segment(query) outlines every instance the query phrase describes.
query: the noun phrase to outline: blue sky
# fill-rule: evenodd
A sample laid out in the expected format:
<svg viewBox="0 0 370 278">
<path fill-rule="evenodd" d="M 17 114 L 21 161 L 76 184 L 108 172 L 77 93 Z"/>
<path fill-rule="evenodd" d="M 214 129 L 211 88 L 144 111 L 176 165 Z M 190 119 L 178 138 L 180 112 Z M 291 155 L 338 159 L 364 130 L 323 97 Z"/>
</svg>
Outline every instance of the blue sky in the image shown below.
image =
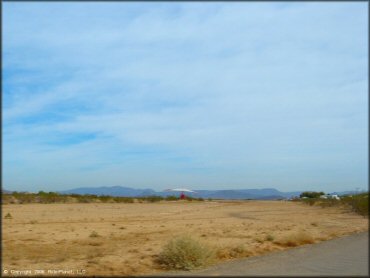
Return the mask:
<svg viewBox="0 0 370 278">
<path fill-rule="evenodd" d="M 59 190 L 85 186 L 125 186 L 160 190 L 170 187 L 185 187 L 200 189 L 276 188 L 283 191 L 310 190 L 337 191 L 367 188 L 368 150 L 368 71 L 367 2 L 305 2 L 301 3 L 253 2 L 214 3 L 208 2 L 156 2 L 24 3 L 3 3 L 3 177 L 3 188 L 17 190 Z"/>
</svg>

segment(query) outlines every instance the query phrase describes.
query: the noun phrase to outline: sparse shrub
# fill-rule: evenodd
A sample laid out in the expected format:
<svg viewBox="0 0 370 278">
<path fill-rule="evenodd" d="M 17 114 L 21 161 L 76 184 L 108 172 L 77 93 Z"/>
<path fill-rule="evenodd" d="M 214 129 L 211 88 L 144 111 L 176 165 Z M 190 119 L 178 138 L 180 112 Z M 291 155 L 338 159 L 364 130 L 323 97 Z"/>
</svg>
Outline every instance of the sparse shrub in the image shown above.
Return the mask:
<svg viewBox="0 0 370 278">
<path fill-rule="evenodd" d="M 39 222 L 35 220 L 32 220 L 28 223 L 31 224 L 37 224 Z"/>
<path fill-rule="evenodd" d="M 201 198 L 196 198 L 191 196 L 187 196 L 186 195 L 185 200 L 190 201 L 204 201 L 204 199 L 200 197 Z"/>
<path fill-rule="evenodd" d="M 5 204 L 14 203 L 14 199 L 11 195 L 10 193 L 2 193 L 2 199 L 1 197 L 2 204 Z"/>
<path fill-rule="evenodd" d="M 35 201 L 35 194 L 31 193 L 19 192 L 13 192 L 12 195 L 20 204 L 27 203 L 31 203 Z"/>
<path fill-rule="evenodd" d="M 341 202 L 340 200 L 334 199 L 325 199 L 321 201 L 320 204 L 321 207 L 331 207 L 339 205 Z"/>
<path fill-rule="evenodd" d="M 268 241 L 273 241 L 274 239 L 275 238 L 271 235 L 267 235 L 265 239 Z"/>
<path fill-rule="evenodd" d="M 95 231 L 92 231 L 90 235 L 88 236 L 93 238 L 100 237 L 100 235 Z"/>
<path fill-rule="evenodd" d="M 64 203 L 66 202 L 68 197 L 67 195 L 63 195 L 56 192 L 48 192 L 40 191 L 36 194 L 33 194 L 34 199 L 33 202 L 42 203 Z"/>
<path fill-rule="evenodd" d="M 222 259 L 227 259 L 231 257 L 230 254 L 229 250 L 225 248 L 217 250 L 217 254 L 216 252 L 217 258 Z"/>
<path fill-rule="evenodd" d="M 182 236 L 173 239 L 165 245 L 161 253 L 159 254 L 157 262 L 163 266 L 168 269 L 189 270 L 199 268 L 207 265 L 211 263 L 214 258 L 215 254 L 213 250 L 209 246 L 204 245 L 188 236 Z"/>
<path fill-rule="evenodd" d="M 90 197 L 87 195 L 78 195 L 77 200 L 79 201 L 77 202 L 84 203 L 91 203 L 92 201 L 91 197 Z"/>
<path fill-rule="evenodd" d="M 168 196 L 164 199 L 167 201 L 175 201 L 179 200 L 179 198 L 175 196 L 171 195 L 169 196 Z"/>
<path fill-rule="evenodd" d="M 235 258 L 240 256 L 246 252 L 246 250 L 244 246 L 242 245 L 238 245 L 240 246 L 237 246 L 231 249 L 230 255 L 233 257 L 235 257 Z"/>
<path fill-rule="evenodd" d="M 305 244 L 309 244 L 314 243 L 314 241 L 313 237 L 309 234 L 303 231 L 288 235 L 274 242 L 280 245 L 285 246 L 292 247 L 301 245 Z"/>
<path fill-rule="evenodd" d="M 312 206 L 319 200 L 315 198 L 309 198 L 307 199 L 302 199 L 303 203 L 307 204 L 308 205 Z"/>
<path fill-rule="evenodd" d="M 123 201 L 122 199 L 123 203 L 134 203 L 134 198 L 124 197 L 123 196 Z"/>
<path fill-rule="evenodd" d="M 307 204 L 312 205 L 316 203 L 317 202 L 322 208 L 329 207 L 344 206 L 348 206 L 352 211 L 361 215 L 368 218 L 369 212 L 368 193 L 360 193 L 362 194 L 358 194 L 349 196 L 341 196 L 340 200 L 334 198 L 322 199 L 317 199 L 313 198 L 309 199 L 299 199 L 302 201 Z"/>
<path fill-rule="evenodd" d="M 367 216 L 368 218 L 369 212 L 369 206 L 368 199 L 369 194 L 367 193 L 360 193 L 362 194 L 358 194 L 351 196 L 346 196 L 341 198 L 342 203 L 349 205 L 353 211 L 357 213 L 366 217 Z"/>
<path fill-rule="evenodd" d="M 114 197 L 113 200 L 114 202 L 119 203 L 134 203 L 134 198 L 128 197 Z"/>
<path fill-rule="evenodd" d="M 154 196 L 149 196 L 145 198 L 148 202 L 158 202 L 164 199 L 162 198 L 164 197 L 158 196 L 152 195 Z"/>
<path fill-rule="evenodd" d="M 12 219 L 13 218 L 11 214 L 9 213 L 7 213 L 4 218 L 7 219 Z"/>
<path fill-rule="evenodd" d="M 242 257 L 249 256 L 250 254 L 251 253 L 247 251 L 243 245 L 241 245 L 231 248 L 222 248 L 218 249 L 216 254 L 219 259 L 228 259 Z"/>
<path fill-rule="evenodd" d="M 109 202 L 112 198 L 111 196 L 103 195 L 99 196 L 98 198 L 101 202 L 105 203 Z"/>
</svg>

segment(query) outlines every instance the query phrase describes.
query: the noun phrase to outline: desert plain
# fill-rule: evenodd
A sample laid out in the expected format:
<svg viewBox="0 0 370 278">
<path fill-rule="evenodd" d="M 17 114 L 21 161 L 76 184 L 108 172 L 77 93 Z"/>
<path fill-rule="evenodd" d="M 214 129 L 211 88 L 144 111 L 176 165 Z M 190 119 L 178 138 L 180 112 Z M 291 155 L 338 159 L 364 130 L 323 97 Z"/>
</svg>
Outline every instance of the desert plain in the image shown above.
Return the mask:
<svg viewBox="0 0 370 278">
<path fill-rule="evenodd" d="M 177 236 L 188 235 L 213 248 L 218 253 L 215 263 L 236 258 L 256 256 L 270 252 L 275 252 L 305 244 L 310 244 L 368 230 L 368 219 L 342 207 L 328 207 L 310 206 L 301 202 L 281 201 L 163 201 L 155 203 L 79 203 L 57 204 L 2 204 L 2 271 L 43 270 L 74 270 L 85 276 L 100 275 L 149 275 L 166 271 L 155 261 L 166 242 Z M 3 218 L 8 212 L 12 218 Z"/>
</svg>

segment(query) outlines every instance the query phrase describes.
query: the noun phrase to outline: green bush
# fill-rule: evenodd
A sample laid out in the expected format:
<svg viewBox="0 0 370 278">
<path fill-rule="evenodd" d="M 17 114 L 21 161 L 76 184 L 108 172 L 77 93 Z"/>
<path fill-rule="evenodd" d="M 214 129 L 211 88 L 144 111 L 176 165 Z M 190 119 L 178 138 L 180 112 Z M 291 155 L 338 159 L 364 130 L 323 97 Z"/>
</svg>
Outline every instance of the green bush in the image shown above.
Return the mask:
<svg viewBox="0 0 370 278">
<path fill-rule="evenodd" d="M 188 236 L 181 236 L 173 239 L 165 245 L 161 253 L 159 254 L 158 261 L 161 265 L 168 269 L 185 270 L 189 270 L 199 268 L 205 266 L 209 264 L 214 260 L 215 254 L 214 250 L 207 246 L 202 244 Z"/>
<path fill-rule="evenodd" d="M 325 195 L 325 193 L 323 192 L 305 191 L 307 192 L 303 192 L 300 194 L 300 198 L 306 197 L 309 198 L 317 198 L 321 196 L 321 195 Z"/>
</svg>

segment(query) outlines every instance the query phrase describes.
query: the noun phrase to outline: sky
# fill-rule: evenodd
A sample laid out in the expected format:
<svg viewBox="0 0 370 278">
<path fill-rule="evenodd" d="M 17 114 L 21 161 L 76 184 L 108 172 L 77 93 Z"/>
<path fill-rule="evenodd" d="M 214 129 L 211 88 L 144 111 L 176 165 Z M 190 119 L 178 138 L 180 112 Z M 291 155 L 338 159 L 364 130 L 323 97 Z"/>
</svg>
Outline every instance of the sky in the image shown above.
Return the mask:
<svg viewBox="0 0 370 278">
<path fill-rule="evenodd" d="M 109 2 L 66 3 L 60 2 L 4 2 L 3 10 L 2 158 L 2 187 L 9 190 L 39 191 L 65 190 L 78 187 L 121 186 L 159 190 L 171 187 L 185 187 L 193 189 L 226 189 L 275 188 L 282 191 L 318 190 L 328 192 L 368 188 L 368 2 L 230 2 Z"/>
</svg>

